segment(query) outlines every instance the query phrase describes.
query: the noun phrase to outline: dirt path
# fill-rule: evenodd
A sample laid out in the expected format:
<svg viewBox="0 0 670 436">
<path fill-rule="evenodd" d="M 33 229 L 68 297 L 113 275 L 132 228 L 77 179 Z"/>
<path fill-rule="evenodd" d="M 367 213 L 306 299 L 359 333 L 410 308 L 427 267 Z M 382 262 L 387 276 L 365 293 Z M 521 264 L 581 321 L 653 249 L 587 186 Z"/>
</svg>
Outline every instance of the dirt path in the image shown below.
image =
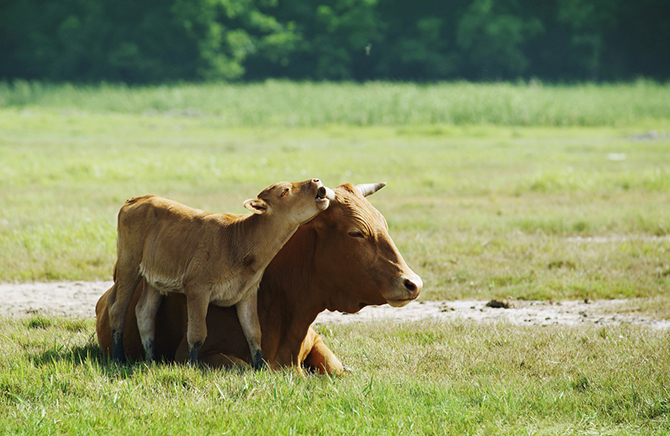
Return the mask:
<svg viewBox="0 0 670 436">
<path fill-rule="evenodd" d="M 512 301 L 509 308 L 489 308 L 486 301 L 424 301 L 413 302 L 402 308 L 393 308 L 387 305 L 365 308 L 356 314 L 344 314 L 326 311 L 318 316 L 316 323 L 343 323 L 372 320 L 412 321 L 417 320 L 471 320 L 483 322 L 495 322 L 502 321 L 520 325 L 536 325 L 541 326 L 558 324 L 563 325 L 618 325 L 624 323 L 662 329 L 670 329 L 670 321 L 655 319 L 629 311 L 633 302 L 625 300 L 600 300 L 591 302 L 577 301 L 548 302 L 536 301 Z M 89 282 L 0 284 L 0 316 L 24 316 L 34 314 L 73 316 L 86 318 L 95 316 L 94 308 L 98 297 L 112 285 L 111 281 Z"/>
</svg>

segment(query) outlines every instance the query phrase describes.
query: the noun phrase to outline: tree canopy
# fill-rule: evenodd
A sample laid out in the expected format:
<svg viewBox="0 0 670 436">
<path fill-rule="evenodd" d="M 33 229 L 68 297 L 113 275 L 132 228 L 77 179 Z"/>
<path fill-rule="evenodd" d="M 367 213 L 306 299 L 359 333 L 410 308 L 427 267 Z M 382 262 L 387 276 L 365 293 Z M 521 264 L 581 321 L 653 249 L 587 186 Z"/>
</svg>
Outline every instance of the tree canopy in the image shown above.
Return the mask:
<svg viewBox="0 0 670 436">
<path fill-rule="evenodd" d="M 413 0 L 325 0 L 318 2 L 300 0 L 7 0 L 0 4 L 0 80 L 18 79 L 87 82 L 104 81 L 134 83 L 212 80 L 260 80 L 272 77 L 304 80 L 508 80 L 537 78 L 550 81 L 623 80 L 645 77 L 660 80 L 670 79 L 670 3 L 666 0 Z"/>
</svg>

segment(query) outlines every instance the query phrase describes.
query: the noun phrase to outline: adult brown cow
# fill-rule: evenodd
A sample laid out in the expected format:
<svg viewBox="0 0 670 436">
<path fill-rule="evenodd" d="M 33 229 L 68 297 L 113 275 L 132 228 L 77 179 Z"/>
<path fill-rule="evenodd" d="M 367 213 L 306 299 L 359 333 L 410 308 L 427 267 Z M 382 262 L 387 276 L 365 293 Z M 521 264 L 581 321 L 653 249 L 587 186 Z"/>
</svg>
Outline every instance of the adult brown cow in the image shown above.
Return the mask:
<svg viewBox="0 0 670 436">
<path fill-rule="evenodd" d="M 385 219 L 364 197 L 375 192 L 385 184 L 355 185 L 347 184 L 337 187 L 329 208 L 298 230 L 267 267 L 258 292 L 258 311 L 262 332 L 262 351 L 271 368 L 290 366 L 299 368 L 303 365 L 323 373 L 336 374 L 342 371 L 342 365 L 310 326 L 318 314 L 325 309 L 353 313 L 368 305 L 390 304 L 399 307 L 416 298 L 422 290 L 422 281 L 406 264 L 389 235 Z M 200 351 L 200 360 L 213 367 L 252 362 L 249 350 L 234 309 L 210 305 L 207 317 L 208 336 Z M 187 357 L 186 333 L 186 316 L 181 295 L 169 294 L 164 300 L 157 316 L 156 345 L 157 354 L 167 360 L 185 361 Z M 133 309 L 142 290 L 142 281 L 137 289 L 128 314 L 124 337 L 125 355 L 141 360 L 143 353 Z M 109 356 L 111 341 L 107 309 L 108 290 L 99 300 L 96 307 L 98 340 L 104 353 Z"/>
</svg>

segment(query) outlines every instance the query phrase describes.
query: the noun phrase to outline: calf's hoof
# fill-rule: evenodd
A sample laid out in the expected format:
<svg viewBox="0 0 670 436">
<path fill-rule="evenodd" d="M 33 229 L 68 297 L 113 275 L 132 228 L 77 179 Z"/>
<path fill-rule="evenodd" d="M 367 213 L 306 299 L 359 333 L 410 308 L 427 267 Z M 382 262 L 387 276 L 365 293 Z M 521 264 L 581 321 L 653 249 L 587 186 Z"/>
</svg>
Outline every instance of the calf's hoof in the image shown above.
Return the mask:
<svg viewBox="0 0 670 436">
<path fill-rule="evenodd" d="M 113 361 L 118 364 L 125 364 L 126 362 L 125 354 L 123 348 L 123 332 L 118 330 L 112 329 L 112 353 Z"/>
<path fill-rule="evenodd" d="M 202 342 L 198 342 L 189 347 L 188 356 L 188 363 L 190 366 L 194 366 L 197 364 L 199 352 L 202 345 Z"/>
<path fill-rule="evenodd" d="M 253 361 L 252 366 L 254 370 L 258 370 L 267 369 L 268 367 L 267 363 L 264 359 L 261 351 L 260 350 L 256 350 L 253 356 Z"/>
<path fill-rule="evenodd" d="M 155 362 L 157 359 L 154 340 L 152 339 L 151 339 L 146 341 L 144 345 L 145 354 L 145 358 L 146 362 L 151 363 Z"/>
</svg>

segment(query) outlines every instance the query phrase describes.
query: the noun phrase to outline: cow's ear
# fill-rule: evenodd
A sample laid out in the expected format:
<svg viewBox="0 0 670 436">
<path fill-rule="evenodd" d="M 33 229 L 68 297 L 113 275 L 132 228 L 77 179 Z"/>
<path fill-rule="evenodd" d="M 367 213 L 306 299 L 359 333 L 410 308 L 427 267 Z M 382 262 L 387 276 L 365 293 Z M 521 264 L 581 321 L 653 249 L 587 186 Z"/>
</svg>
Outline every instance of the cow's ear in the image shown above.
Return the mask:
<svg viewBox="0 0 670 436">
<path fill-rule="evenodd" d="M 256 214 L 263 214 L 267 212 L 268 206 L 264 200 L 256 198 L 257 199 L 249 199 L 244 202 L 244 207 L 252 212 Z"/>
</svg>

